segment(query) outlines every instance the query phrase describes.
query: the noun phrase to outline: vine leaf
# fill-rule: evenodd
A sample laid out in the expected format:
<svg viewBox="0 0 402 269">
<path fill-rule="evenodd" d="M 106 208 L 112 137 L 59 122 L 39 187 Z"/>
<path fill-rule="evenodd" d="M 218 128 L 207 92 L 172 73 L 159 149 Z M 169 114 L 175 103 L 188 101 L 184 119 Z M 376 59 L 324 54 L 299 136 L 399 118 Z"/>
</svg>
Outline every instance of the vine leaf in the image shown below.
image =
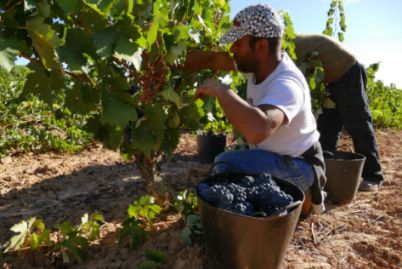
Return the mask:
<svg viewBox="0 0 402 269">
<path fill-rule="evenodd" d="M 18 233 L 10 239 L 10 244 L 5 250 L 5 252 L 9 252 L 8 251 L 17 249 L 23 246 L 26 240 L 30 235 L 30 232 L 37 218 L 33 217 L 26 221 L 24 220 L 12 226 L 10 230 L 16 233 Z"/>
<path fill-rule="evenodd" d="M 53 30 L 49 24 L 44 23 L 44 18 L 37 16 L 29 20 L 26 24 L 26 28 L 32 38 L 33 44 L 40 57 L 41 60 L 45 67 L 51 69 L 59 69 L 60 67 L 57 61 L 57 58 L 55 52 L 55 48 L 61 44 L 61 41 L 54 30 Z"/>
<path fill-rule="evenodd" d="M 14 63 L 17 55 L 19 51 L 15 49 L 15 45 L 11 40 L 7 39 L 0 32 L 0 66 L 4 67 L 9 73 L 14 66 Z"/>
<path fill-rule="evenodd" d="M 140 227 L 140 223 L 133 217 L 128 217 L 130 218 L 125 219 L 122 224 L 122 229 L 120 230 L 119 237 L 119 242 L 122 243 L 124 239 L 128 237 L 129 241 L 129 245 L 131 249 L 134 249 L 138 247 L 146 241 L 147 235 L 145 231 Z"/>
<path fill-rule="evenodd" d="M 138 44 L 137 44 L 133 42 L 129 39 L 124 36 L 120 36 L 117 41 L 116 47 L 115 50 L 115 57 L 121 60 L 125 60 L 133 64 L 136 70 L 139 71 L 141 66 L 142 60 L 142 55 L 143 49 L 138 47 Z"/>
<path fill-rule="evenodd" d="M 33 71 L 27 76 L 27 80 L 24 86 L 23 95 L 33 94 L 33 95 L 37 96 L 50 105 L 52 103 L 58 89 L 59 92 L 64 86 L 64 80 L 62 76 L 57 72 L 49 72 L 39 65 L 35 64 L 29 64 L 28 67 Z"/>
<path fill-rule="evenodd" d="M 78 0 L 60 0 L 58 1 L 57 1 L 60 6 L 66 14 L 75 13 L 79 12 L 80 8 L 80 7 L 79 3 L 82 1 Z"/>
<path fill-rule="evenodd" d="M 130 205 L 128 209 L 128 213 L 129 217 L 133 217 L 136 219 L 141 219 L 141 218 L 145 219 L 149 222 L 156 218 L 159 213 L 161 212 L 161 208 L 159 205 L 155 204 L 155 200 L 153 196 L 145 195 L 147 196 L 142 196 L 139 200 L 134 202 Z"/>
<path fill-rule="evenodd" d="M 75 113 L 83 114 L 83 115 L 89 112 L 93 109 L 95 109 L 99 101 L 99 95 L 95 92 L 88 86 L 84 84 L 78 83 L 80 82 L 75 82 L 73 88 L 66 91 L 66 96 L 65 103 L 70 110 Z"/>
<path fill-rule="evenodd" d="M 181 107 L 182 106 L 182 102 L 180 97 L 177 93 L 177 92 L 172 89 L 171 87 L 168 87 L 165 89 L 160 93 L 165 100 L 173 102 L 177 107 Z"/>
<path fill-rule="evenodd" d="M 166 122 L 168 118 L 167 112 L 161 106 L 157 105 L 153 105 L 145 108 L 144 111 L 144 119 L 138 127 L 133 129 L 133 142 L 131 146 L 134 149 L 142 150 L 145 155 L 149 156 L 152 150 L 159 148 L 164 136 L 166 129 Z"/>
<path fill-rule="evenodd" d="M 66 63 L 71 71 L 82 71 L 82 66 L 86 64 L 86 58 L 84 58 L 84 54 L 92 55 L 90 56 L 94 57 L 95 56 L 93 52 L 94 51 L 94 47 L 87 33 L 80 29 L 68 29 L 66 36 L 66 41 L 64 46 L 58 48 L 57 51 L 62 62 Z"/>
<path fill-rule="evenodd" d="M 183 55 L 187 48 L 186 45 L 182 42 L 181 42 L 176 45 L 171 47 L 166 59 L 169 64 L 173 65 L 176 60 L 179 56 Z"/>
<path fill-rule="evenodd" d="M 93 36 L 94 44 L 97 54 L 101 56 L 103 58 L 107 58 L 113 55 L 113 47 L 116 41 L 118 34 L 113 27 L 110 27 L 102 31 L 98 32 Z"/>
<path fill-rule="evenodd" d="M 114 92 L 106 91 L 108 90 L 102 90 L 102 103 L 103 111 L 101 116 L 101 120 L 102 124 L 107 124 L 113 126 L 117 126 L 123 129 L 127 125 L 129 121 L 137 121 L 137 113 L 135 107 L 128 103 Z"/>
<path fill-rule="evenodd" d="M 176 147 L 176 146 L 179 142 L 180 137 L 180 133 L 178 129 L 176 128 L 168 128 L 165 132 L 165 134 L 164 139 L 160 147 L 162 151 L 170 155 L 171 154 L 173 153 Z"/>
</svg>

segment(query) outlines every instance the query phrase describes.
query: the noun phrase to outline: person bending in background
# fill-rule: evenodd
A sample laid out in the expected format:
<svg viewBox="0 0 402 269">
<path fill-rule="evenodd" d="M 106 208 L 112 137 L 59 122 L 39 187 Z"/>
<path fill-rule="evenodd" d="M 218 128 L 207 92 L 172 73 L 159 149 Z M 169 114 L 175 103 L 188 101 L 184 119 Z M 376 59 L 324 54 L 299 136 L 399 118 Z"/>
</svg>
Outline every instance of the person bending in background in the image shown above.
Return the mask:
<svg viewBox="0 0 402 269">
<path fill-rule="evenodd" d="M 306 192 L 311 194 L 313 212 L 320 213 L 324 210 L 322 187 L 325 182 L 323 155 L 319 141 L 319 137 L 314 116 L 312 112 L 309 88 L 303 75 L 286 53 L 281 50 L 281 41 L 284 28 L 281 18 L 270 6 L 260 4 L 245 8 L 236 15 L 231 29 L 220 39 L 222 44 L 232 43 L 230 51 L 234 54 L 232 59 L 228 53 L 220 52 L 193 51 L 187 53 L 186 61 L 184 66 L 185 70 L 198 70 L 206 68 L 214 70 L 237 70 L 243 73 L 247 79 L 247 102 L 240 97 L 226 85 L 214 78 L 210 78 L 197 88 L 196 96 L 201 97 L 206 95 L 216 97 L 229 121 L 254 149 L 227 151 L 217 156 L 215 162 L 229 163 L 230 167 L 218 163 L 215 170 L 219 173 L 234 166 L 238 172 L 253 173 L 268 173 L 273 176 L 293 182 Z"/>
<path fill-rule="evenodd" d="M 352 138 L 355 152 L 364 155 L 366 158 L 362 174 L 363 179 L 359 187 L 360 191 L 373 191 L 377 190 L 384 180 L 380 164 L 378 149 L 366 92 L 367 75 L 364 67 L 356 60 L 355 56 L 351 53 L 338 41 L 328 36 L 320 34 L 297 34 L 294 42 L 296 47 L 297 63 L 300 64 L 314 52 L 318 53 L 316 57 L 320 60 L 323 66 L 325 75 L 324 79 L 329 100 L 324 103 L 321 114 L 319 115 L 317 123 L 320 134 L 320 140 L 323 150 L 335 151 L 343 126 Z"/>
</svg>

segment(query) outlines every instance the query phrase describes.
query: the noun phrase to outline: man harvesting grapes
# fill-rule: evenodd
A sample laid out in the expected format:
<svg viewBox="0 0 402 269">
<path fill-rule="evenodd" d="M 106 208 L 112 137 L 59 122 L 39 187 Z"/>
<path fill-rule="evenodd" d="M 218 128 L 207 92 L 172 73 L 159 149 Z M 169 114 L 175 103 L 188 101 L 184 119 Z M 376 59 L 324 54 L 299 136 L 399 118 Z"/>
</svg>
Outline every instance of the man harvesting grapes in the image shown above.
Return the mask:
<svg viewBox="0 0 402 269">
<path fill-rule="evenodd" d="M 224 162 L 229 163 L 239 171 L 249 173 L 268 173 L 276 177 L 293 182 L 306 192 L 312 192 L 313 211 L 320 213 L 324 210 L 321 188 L 325 181 L 323 157 L 315 120 L 312 113 L 309 89 L 303 75 L 285 52 L 281 51 L 281 40 L 284 28 L 282 21 L 277 12 L 267 5 L 259 4 L 245 8 L 236 15 L 232 27 L 221 39 L 222 44 L 232 43 L 230 50 L 233 54 L 233 59 L 223 52 L 190 52 L 187 56 L 185 67 L 189 71 L 204 68 L 219 70 L 237 70 L 243 73 L 247 79 L 247 100 L 244 100 L 227 86 L 214 78 L 207 79 L 196 91 L 196 96 L 201 97 L 206 95 L 216 97 L 230 122 L 252 147 L 248 150 L 227 151 L 217 156 L 214 162 Z M 224 165 L 216 165 L 217 172 L 223 172 L 229 167 Z"/>
</svg>

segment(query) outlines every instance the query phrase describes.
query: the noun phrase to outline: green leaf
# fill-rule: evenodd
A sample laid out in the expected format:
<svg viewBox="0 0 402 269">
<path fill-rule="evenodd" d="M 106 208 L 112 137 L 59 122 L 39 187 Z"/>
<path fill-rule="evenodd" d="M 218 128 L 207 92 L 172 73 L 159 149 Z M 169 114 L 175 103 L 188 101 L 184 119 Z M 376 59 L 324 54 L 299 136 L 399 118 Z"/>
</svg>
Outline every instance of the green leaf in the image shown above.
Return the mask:
<svg viewBox="0 0 402 269">
<path fill-rule="evenodd" d="M 22 44 L 23 43 L 12 38 L 8 38 L 0 32 L 0 66 L 4 67 L 9 73 L 14 66 L 14 63 L 16 59 L 16 57 L 19 53 L 21 48 L 22 50 L 25 46 Z"/>
<path fill-rule="evenodd" d="M 38 220 L 36 219 L 33 225 L 34 227 L 42 231 L 44 231 L 46 227 L 45 226 L 44 222 L 40 220 Z"/>
<path fill-rule="evenodd" d="M 313 77 L 314 78 L 310 78 L 309 81 L 309 88 L 312 90 L 314 90 L 317 86 L 315 78 Z"/>
<path fill-rule="evenodd" d="M 122 129 L 127 125 L 129 121 L 136 121 L 137 115 L 135 107 L 127 102 L 128 101 L 124 100 L 129 98 L 129 94 L 122 94 L 120 95 L 115 92 L 108 90 L 104 89 L 102 92 L 102 106 L 101 123 L 119 127 Z"/>
<path fill-rule="evenodd" d="M 119 242 L 122 243 L 124 239 L 129 238 L 129 242 L 130 248 L 134 249 L 137 248 L 144 243 L 145 243 L 146 239 L 146 232 L 139 226 L 139 222 L 134 218 L 130 217 L 130 218 L 125 219 L 122 224 L 122 229 L 120 230 L 119 237 Z"/>
<path fill-rule="evenodd" d="M 142 53 L 143 49 L 138 47 L 138 44 L 133 42 L 129 39 L 123 36 L 120 36 L 117 41 L 117 44 L 115 50 L 115 57 L 121 60 L 125 60 L 133 64 L 136 70 L 139 71 L 141 67 L 142 59 Z"/>
<path fill-rule="evenodd" d="M 153 20 L 147 34 L 147 38 L 148 46 L 151 47 L 155 42 L 157 38 L 158 31 L 162 32 L 168 29 L 165 29 L 165 26 L 168 21 L 168 11 L 165 6 L 166 1 L 157 0 L 154 2 L 153 9 Z"/>
<path fill-rule="evenodd" d="M 66 96 L 65 103 L 66 105 L 72 112 L 82 114 L 86 114 L 92 110 L 96 109 L 99 102 L 99 96 L 94 89 L 85 84 L 81 84 L 81 83 L 76 81 L 72 89 L 70 89 L 66 92 Z"/>
<path fill-rule="evenodd" d="M 189 34 L 191 38 L 192 32 L 191 34 L 190 28 L 189 26 L 184 24 L 179 24 L 181 25 L 176 25 L 174 29 L 175 39 L 177 41 L 183 40 L 185 41 L 189 39 Z"/>
<path fill-rule="evenodd" d="M 47 1 L 41 1 L 38 3 L 39 11 L 40 15 L 46 18 L 50 16 L 51 12 L 51 7 Z"/>
<path fill-rule="evenodd" d="M 149 221 L 153 219 L 161 212 L 161 208 L 159 205 L 155 204 L 155 200 L 153 196 L 145 195 L 147 196 L 143 196 L 138 200 L 134 202 L 129 206 L 128 210 L 128 214 L 129 216 L 137 219 L 141 218 L 145 218 Z"/>
<path fill-rule="evenodd" d="M 34 234 L 31 235 L 30 244 L 31 250 L 35 251 L 37 248 L 38 250 L 38 248 L 40 244 L 40 240 L 38 235 L 34 233 Z"/>
<path fill-rule="evenodd" d="M 40 57 L 42 62 L 46 68 L 52 69 L 56 69 L 60 68 L 56 57 L 55 48 L 61 44 L 61 41 L 56 32 L 52 29 L 50 25 L 44 22 L 44 18 L 37 16 L 30 19 L 26 24 L 26 28 L 32 39 L 35 49 L 38 53 Z"/>
<path fill-rule="evenodd" d="M 14 67 L 14 63 L 16 59 L 16 54 L 17 56 L 18 51 L 15 50 L 7 47 L 8 48 L 4 48 L 3 45 L 0 45 L 0 66 L 1 66 L 7 70 L 9 72 Z M 2 43 L 2 40 L 0 40 L 0 43 Z"/>
<path fill-rule="evenodd" d="M 118 2 L 115 0 L 84 0 L 83 2 L 89 7 L 99 14 L 105 17 L 106 17 L 109 15 L 110 11 L 115 3 Z"/>
<path fill-rule="evenodd" d="M 102 125 L 104 126 L 100 126 L 98 130 L 96 135 L 99 140 L 102 141 L 105 146 L 110 149 L 115 150 L 121 145 L 123 137 L 123 131 L 120 127 L 116 127 L 107 125 Z"/>
<path fill-rule="evenodd" d="M 59 0 L 58 3 L 66 14 L 77 13 L 79 12 L 81 8 L 80 5 L 81 1 L 79 0 Z"/>
<path fill-rule="evenodd" d="M 81 218 L 81 223 L 78 228 L 78 230 L 82 236 L 83 236 L 89 240 L 95 240 L 100 238 L 100 229 L 101 225 L 104 221 L 104 219 L 102 215 L 96 212 L 97 213 L 92 213 L 90 217 L 86 212 Z"/>
<path fill-rule="evenodd" d="M 183 229 L 181 233 L 181 237 L 182 241 L 186 243 L 187 245 L 191 245 L 192 243 L 192 236 L 195 235 L 201 236 L 202 232 L 202 227 L 201 220 L 199 215 L 191 214 L 187 216 L 186 221 L 186 225 L 184 229 Z"/>
<path fill-rule="evenodd" d="M 61 232 L 63 236 L 67 236 L 74 231 L 74 227 L 68 222 L 67 221 L 60 224 L 56 224 L 55 227 L 57 229 Z"/>
<path fill-rule="evenodd" d="M 160 149 L 165 153 L 169 155 L 173 154 L 173 153 L 177 146 L 179 142 L 180 137 L 180 133 L 178 128 L 169 128 L 165 131 L 165 135 L 161 145 L 160 144 Z M 178 119 L 178 115 L 177 114 L 173 114 L 177 117 Z"/>
<path fill-rule="evenodd" d="M 180 96 L 177 93 L 173 88 L 169 87 L 167 87 L 160 93 L 165 100 L 173 102 L 177 107 L 181 107 L 182 103 Z"/>
<path fill-rule="evenodd" d="M 186 106 L 181 109 L 179 113 L 181 122 L 182 122 L 184 126 L 188 126 L 186 127 L 193 129 L 191 130 L 195 130 L 199 128 L 199 121 L 200 119 L 198 109 L 196 105 L 197 104 L 192 103 L 190 104 L 186 104 Z"/>
<path fill-rule="evenodd" d="M 138 126 L 132 130 L 132 134 L 133 142 L 131 146 L 132 148 L 140 150 L 147 155 L 149 155 L 151 151 L 159 147 L 163 139 L 166 128 L 166 122 L 168 118 L 167 112 L 162 106 L 158 105 L 150 105 L 144 109 L 144 117 L 137 122 Z"/>
<path fill-rule="evenodd" d="M 153 21 L 149 30 L 147 34 L 147 38 L 148 46 L 152 46 L 155 42 L 156 41 L 157 33 L 159 28 L 159 24 L 158 20 L 154 20 L 156 21 Z"/>
<path fill-rule="evenodd" d="M 180 234 L 180 238 L 183 242 L 189 246 L 193 245 L 192 244 L 192 240 L 191 237 L 192 233 L 190 228 L 186 226 L 185 229 L 184 227 Z"/>
<path fill-rule="evenodd" d="M 113 48 L 115 45 L 116 40 L 118 35 L 116 31 L 113 27 L 110 27 L 100 32 L 96 32 L 93 37 L 94 43 L 94 45 L 96 49 L 97 54 L 101 56 L 103 58 L 107 58 L 112 56 L 113 54 Z"/>
<path fill-rule="evenodd" d="M 32 71 L 27 77 L 23 91 L 23 93 L 26 97 L 30 93 L 40 98 L 44 101 L 49 104 L 53 103 L 55 97 L 61 90 L 64 86 L 64 78 L 57 72 L 49 72 L 44 69 L 40 65 L 30 64 L 28 66 Z"/>
<path fill-rule="evenodd" d="M 187 48 L 185 44 L 182 42 L 181 42 L 176 45 L 171 47 L 169 51 L 168 55 L 166 59 L 169 64 L 173 65 L 178 57 L 183 55 Z"/>
<path fill-rule="evenodd" d="M 79 263 L 82 263 L 83 259 L 83 255 L 82 250 L 88 248 L 89 246 L 88 240 L 80 236 L 78 236 L 74 234 L 69 234 L 67 238 L 64 239 L 61 243 L 61 247 L 64 248 L 68 249 L 69 251 L 73 256 Z"/>
<path fill-rule="evenodd" d="M 65 44 L 57 49 L 59 56 L 61 61 L 66 63 L 68 67 L 71 71 L 78 71 L 82 72 L 82 68 L 87 62 L 86 54 L 91 56 L 93 58 L 97 57 L 95 53 L 94 54 L 95 49 L 89 36 L 84 30 L 76 28 L 72 29 L 69 29 L 66 34 L 66 40 Z"/>
<path fill-rule="evenodd" d="M 50 240 L 50 231 L 46 229 L 45 224 L 40 220 L 34 220 L 36 221 L 32 224 L 35 229 L 31 235 L 29 242 L 30 243 L 30 247 L 32 251 L 36 251 L 40 246 L 43 243 L 49 244 Z"/>
<path fill-rule="evenodd" d="M 104 219 L 103 215 L 98 212 L 96 212 L 92 214 L 91 215 L 90 219 L 94 221 L 103 222 L 104 222 Z"/>
</svg>

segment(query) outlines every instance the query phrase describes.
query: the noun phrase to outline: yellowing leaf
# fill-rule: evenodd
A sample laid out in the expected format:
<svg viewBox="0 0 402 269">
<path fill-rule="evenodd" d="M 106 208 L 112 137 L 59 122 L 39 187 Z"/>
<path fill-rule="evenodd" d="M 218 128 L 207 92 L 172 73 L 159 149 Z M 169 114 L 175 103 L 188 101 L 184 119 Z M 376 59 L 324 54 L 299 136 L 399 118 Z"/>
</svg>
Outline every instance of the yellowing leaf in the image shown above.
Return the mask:
<svg viewBox="0 0 402 269">
<path fill-rule="evenodd" d="M 61 39 L 57 36 L 56 32 L 52 29 L 50 25 L 44 22 L 44 18 L 37 16 L 29 20 L 26 24 L 26 28 L 32 38 L 33 44 L 40 57 L 41 60 L 45 67 L 51 69 L 58 69 L 59 67 L 58 60 L 55 52 L 55 48 L 61 44 Z"/>
<path fill-rule="evenodd" d="M 10 239 L 10 245 L 5 249 L 5 253 L 11 250 L 15 250 L 20 248 L 23 247 L 26 241 L 30 235 L 32 227 L 37 218 L 33 217 L 28 220 L 29 221 L 24 221 L 24 220 L 12 226 L 10 230 L 16 233 L 18 233 Z"/>
</svg>

